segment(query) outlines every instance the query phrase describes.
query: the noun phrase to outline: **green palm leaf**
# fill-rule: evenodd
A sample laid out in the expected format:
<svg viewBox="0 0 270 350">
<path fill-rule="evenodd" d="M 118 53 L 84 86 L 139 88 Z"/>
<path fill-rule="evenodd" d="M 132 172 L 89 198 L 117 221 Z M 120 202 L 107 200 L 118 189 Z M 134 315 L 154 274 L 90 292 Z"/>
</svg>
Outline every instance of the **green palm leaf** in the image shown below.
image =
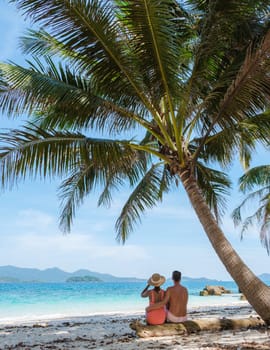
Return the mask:
<svg viewBox="0 0 270 350">
<path fill-rule="evenodd" d="M 254 12 L 258 10 L 266 13 L 269 9 L 269 4 L 262 5 L 262 1 L 248 1 L 242 2 L 235 0 L 230 0 L 228 3 L 221 0 L 211 2 L 203 1 L 197 1 L 187 0 L 192 5 L 193 11 L 197 10 L 200 17 L 198 24 L 200 33 L 200 42 L 197 49 L 195 65 L 193 72 L 195 76 L 198 74 L 204 78 L 200 83 L 203 92 L 210 85 L 209 82 L 216 81 L 217 74 L 223 73 L 220 69 L 220 62 L 222 66 L 230 64 L 232 58 L 240 52 L 245 50 L 250 41 L 254 39 Z"/>
<path fill-rule="evenodd" d="M 76 52 L 82 57 L 88 57 L 88 61 L 82 60 L 81 67 L 88 76 L 93 76 L 100 87 L 103 85 L 103 91 L 111 94 L 122 88 L 151 108 L 149 104 L 148 100 L 143 92 L 143 87 L 139 72 L 136 71 L 136 60 L 125 40 L 121 40 L 118 35 L 121 31 L 118 21 L 109 3 L 97 1 L 98 0 L 87 1 L 73 0 L 57 1 L 49 0 L 47 1 L 32 0 L 28 1 L 16 1 L 18 7 L 32 16 L 33 20 L 45 25 L 49 25 L 52 34 L 67 47 Z M 134 62 L 132 71 L 129 67 L 131 59 Z"/>
<path fill-rule="evenodd" d="M 20 47 L 23 53 L 37 57 L 47 56 L 51 57 L 55 56 L 65 60 L 71 64 L 76 66 L 76 62 L 78 67 L 80 67 L 82 61 L 88 58 L 80 56 L 75 50 L 73 50 L 68 46 L 64 44 L 49 33 L 44 30 L 45 29 L 35 30 L 32 29 L 27 31 L 27 34 L 20 38 Z"/>
<path fill-rule="evenodd" d="M 98 205 L 105 205 L 110 206 L 111 202 L 111 190 L 117 191 L 121 187 L 129 180 L 131 186 L 134 186 L 145 173 L 147 169 L 147 165 L 148 161 L 143 152 L 135 152 L 130 149 L 130 154 L 125 151 L 125 156 L 123 157 L 122 152 L 124 152 L 125 144 L 119 148 L 119 144 L 114 144 L 109 144 L 106 153 L 106 157 L 102 156 L 95 152 L 92 156 L 88 152 L 84 152 L 80 158 L 79 164 L 75 164 L 69 177 L 61 183 L 58 194 L 61 201 L 61 205 L 60 226 L 64 232 L 69 232 L 77 209 L 83 202 L 86 196 L 92 191 L 97 188 L 99 189 L 104 186 L 98 201 Z M 99 149 L 105 150 L 100 139 Z M 107 164 L 106 168 L 104 162 Z"/>
<path fill-rule="evenodd" d="M 34 111 L 37 116 L 41 126 L 47 128 L 64 127 L 94 128 L 121 131 L 129 129 L 142 124 L 146 127 L 151 127 L 145 118 L 147 116 L 144 108 L 128 98 L 122 100 L 120 106 L 118 101 L 114 101 L 106 97 L 98 96 L 91 84 L 91 80 L 85 79 L 82 75 L 73 73 L 68 67 L 63 67 L 60 63 L 57 67 L 50 58 L 45 57 L 46 65 L 36 58 L 36 65 L 31 64 L 31 69 L 27 69 L 16 65 L 5 64 L 1 64 L 2 76 L 9 81 L 9 86 L 4 86 L 0 95 L 0 101 L 3 111 L 9 114 L 21 114 L 25 113 L 30 114 Z"/>
<path fill-rule="evenodd" d="M 111 191 L 120 189 L 120 187 L 124 186 L 126 182 L 129 182 L 130 186 L 134 187 L 140 180 L 147 170 L 150 163 L 151 159 L 146 153 L 142 152 L 136 152 L 133 160 L 130 159 L 128 160 L 124 158 L 120 159 L 115 169 L 106 174 L 106 185 L 101 193 L 98 201 L 98 205 L 103 205 L 110 206 L 112 197 Z"/>
<path fill-rule="evenodd" d="M 77 162 L 78 152 L 80 145 L 85 145 L 86 137 L 78 133 L 74 134 L 68 132 L 46 131 L 30 124 L 21 130 L 12 130 L 8 133 L 1 133 L 1 138 L 2 142 L 0 150 L 2 187 L 13 186 L 19 181 L 24 179 L 29 176 L 32 178 L 40 177 L 40 178 L 56 176 L 61 176 L 68 171 L 70 165 Z"/>
<path fill-rule="evenodd" d="M 217 221 L 219 221 L 224 213 L 226 209 L 226 200 L 224 195 L 228 195 L 230 187 L 231 187 L 231 183 L 226 174 L 217 170 L 209 168 L 202 164 L 203 163 L 198 162 L 196 170 L 196 176 L 197 182 L 207 203 L 213 212 L 215 216 Z"/>
<path fill-rule="evenodd" d="M 228 166 L 235 158 L 236 153 L 246 169 L 249 165 L 250 161 L 256 147 L 258 141 L 260 141 L 266 148 L 269 142 L 270 124 L 270 116 L 269 111 L 265 111 L 264 113 L 256 114 L 250 118 L 223 129 L 212 136 L 208 137 L 200 155 L 202 159 L 210 161 L 217 161 L 224 167 Z M 194 148 L 197 149 L 198 145 L 203 141 L 200 139 L 195 139 L 191 141 L 195 144 Z M 203 156 L 207 153 L 207 157 Z"/>
<path fill-rule="evenodd" d="M 86 159 L 100 168 L 105 165 L 109 169 L 115 169 L 115 165 L 118 161 L 133 163 L 132 159 L 136 158 L 137 151 L 134 151 L 128 141 L 99 139 L 87 137 L 79 133 L 61 132 L 53 130 L 46 131 L 30 124 L 22 130 L 12 130 L 8 133 L 4 133 L 0 134 L 2 142 L 0 150 L 2 185 L 5 187 L 8 183 L 12 187 L 18 180 L 23 180 L 28 176 L 35 178 L 38 176 L 43 177 L 61 176 L 68 172 L 76 166 L 85 166 Z M 125 155 L 123 158 L 123 151 Z"/>
<path fill-rule="evenodd" d="M 132 34 L 132 44 L 142 67 L 146 67 L 145 72 L 152 72 L 152 74 L 144 77 L 146 83 L 149 91 L 152 90 L 153 98 L 160 100 L 165 94 L 169 97 L 175 95 L 178 88 L 176 76 L 178 71 L 180 51 L 177 51 L 181 41 L 181 32 L 175 33 L 175 11 L 178 10 L 178 25 L 182 24 L 185 29 L 188 28 L 187 15 L 176 3 L 175 1 L 167 0 L 161 2 L 141 0 L 130 0 L 126 1 L 118 1 L 120 9 L 120 15 L 121 20 Z"/>
<path fill-rule="evenodd" d="M 251 169 L 247 172 L 239 179 L 240 189 L 244 192 L 251 189 L 255 186 L 269 186 L 270 184 L 270 165 L 260 165 L 262 166 L 258 166 Z"/>
<path fill-rule="evenodd" d="M 259 189 L 249 193 L 239 206 L 233 211 L 232 215 L 235 225 L 240 225 L 242 223 L 241 238 L 251 225 L 257 222 L 260 227 L 260 238 L 263 245 L 267 250 L 268 254 L 270 253 L 270 228 L 269 224 L 270 220 L 270 166 L 266 165 L 262 165 L 251 169 L 242 176 L 239 180 L 240 185 L 240 189 L 244 192 L 249 191 L 259 186 Z M 253 214 L 242 220 L 242 211 L 252 203 L 254 207 L 254 203 L 259 203 L 259 206 Z"/>
<path fill-rule="evenodd" d="M 123 208 L 119 217 L 117 220 L 116 225 L 117 237 L 119 241 L 125 242 L 129 235 L 133 230 L 136 224 L 140 222 L 141 215 L 147 208 L 151 208 L 157 204 L 162 198 L 162 194 L 168 191 L 171 178 L 166 168 L 160 166 L 160 164 L 154 164 L 144 176 L 129 197 Z"/>
</svg>

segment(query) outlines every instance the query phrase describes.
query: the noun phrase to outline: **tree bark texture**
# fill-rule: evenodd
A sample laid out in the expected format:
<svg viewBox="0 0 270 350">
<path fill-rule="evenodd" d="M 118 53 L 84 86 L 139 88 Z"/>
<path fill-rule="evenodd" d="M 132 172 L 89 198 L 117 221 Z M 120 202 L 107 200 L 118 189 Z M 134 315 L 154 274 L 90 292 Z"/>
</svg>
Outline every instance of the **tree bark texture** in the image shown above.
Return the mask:
<svg viewBox="0 0 270 350">
<path fill-rule="evenodd" d="M 130 324 L 130 328 L 136 331 L 137 335 L 142 338 L 165 336 L 182 335 L 186 335 L 203 331 L 213 331 L 231 330 L 244 329 L 266 327 L 266 325 L 263 320 L 259 317 L 248 317 L 250 318 L 234 319 L 228 319 L 224 318 L 220 319 L 216 318 L 205 318 L 190 320 L 186 321 L 182 323 L 166 323 L 162 325 L 147 325 L 143 324 L 138 321 L 133 322 Z"/>
<path fill-rule="evenodd" d="M 270 288 L 259 279 L 245 264 L 226 238 L 219 226 L 210 209 L 206 203 L 197 184 L 195 179 L 191 176 L 189 169 L 179 170 L 179 175 L 193 207 L 211 243 L 215 251 L 229 273 L 237 284 L 239 288 L 246 297 L 248 301 L 259 315 L 264 320 L 266 324 L 270 325 Z"/>
</svg>

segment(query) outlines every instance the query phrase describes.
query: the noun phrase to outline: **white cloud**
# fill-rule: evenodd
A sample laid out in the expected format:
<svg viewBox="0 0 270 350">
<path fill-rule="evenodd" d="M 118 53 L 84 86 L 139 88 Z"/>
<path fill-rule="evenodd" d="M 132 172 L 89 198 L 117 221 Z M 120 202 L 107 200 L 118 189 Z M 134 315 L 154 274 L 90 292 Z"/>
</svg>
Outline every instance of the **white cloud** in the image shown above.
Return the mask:
<svg viewBox="0 0 270 350">
<path fill-rule="evenodd" d="M 140 275 L 140 272 L 149 260 L 149 255 L 146 249 L 137 245 L 128 245 L 123 246 L 115 243 L 111 245 L 102 243 L 94 233 L 76 232 L 66 235 L 61 234 L 59 231 L 53 230 L 48 234 L 42 232 L 37 228 L 34 232 L 32 228 L 26 232 L 22 232 L 18 235 L 9 235 L 3 240 L 0 249 L 0 265 L 4 265 L 8 264 L 26 267 L 47 268 L 51 266 L 56 266 L 69 271 L 73 271 L 77 269 L 86 268 L 96 271 L 110 273 L 120 276 L 128 275 L 129 270 L 131 270 L 131 275 Z M 136 268 L 131 269 L 131 265 Z M 12 246 L 12 255 L 10 253 Z"/>
<path fill-rule="evenodd" d="M 107 245 L 101 246 L 101 245 L 95 247 L 95 251 L 93 252 L 93 256 L 97 258 L 112 258 L 118 260 L 122 260 L 126 262 L 133 261 L 137 259 L 148 259 L 149 256 L 144 248 L 140 246 L 133 245 L 117 246 L 119 245 L 113 246 L 105 246 Z"/>
<path fill-rule="evenodd" d="M 162 245 L 154 240 L 150 245 L 138 244 L 135 240 L 132 244 L 118 245 L 114 240 L 110 245 L 107 238 L 103 241 L 103 236 L 91 229 L 79 231 L 75 230 L 70 235 L 64 235 L 53 226 L 45 213 L 35 212 L 36 222 L 41 223 L 35 227 L 25 227 L 16 235 L 6 235 L 2 237 L 0 252 L 0 265 L 8 264 L 25 267 L 46 268 L 56 266 L 67 271 L 74 271 L 81 268 L 86 268 L 93 271 L 109 273 L 119 276 L 149 277 L 153 272 L 159 272 L 169 277 L 172 270 L 179 269 L 186 275 L 193 277 L 204 276 L 223 279 L 231 279 L 210 245 L 206 239 L 204 244 L 198 243 L 196 239 L 191 242 L 184 242 L 180 239 L 175 238 Z M 269 256 L 265 255 L 259 265 L 256 257 L 265 253 L 258 242 L 252 249 L 247 249 L 244 241 L 236 247 L 243 257 L 245 262 L 252 268 L 259 266 L 258 273 L 265 272 Z M 27 210 L 22 217 L 28 218 L 32 211 Z M 48 223 L 47 230 L 40 227 L 42 222 Z"/>
<path fill-rule="evenodd" d="M 34 228 L 38 230 L 43 230 L 47 228 L 51 225 L 55 223 L 55 218 L 52 216 L 44 212 L 39 211 L 32 209 L 28 209 L 20 211 L 19 211 L 15 220 L 15 224 L 20 227 Z"/>
<path fill-rule="evenodd" d="M 150 215 L 161 217 L 163 217 L 167 219 L 173 219 L 180 220 L 184 219 L 186 220 L 190 220 L 195 218 L 194 210 L 190 207 L 190 209 L 186 207 L 187 208 L 182 207 L 177 203 L 175 206 L 167 205 L 160 206 L 153 208 L 151 213 Z"/>
</svg>

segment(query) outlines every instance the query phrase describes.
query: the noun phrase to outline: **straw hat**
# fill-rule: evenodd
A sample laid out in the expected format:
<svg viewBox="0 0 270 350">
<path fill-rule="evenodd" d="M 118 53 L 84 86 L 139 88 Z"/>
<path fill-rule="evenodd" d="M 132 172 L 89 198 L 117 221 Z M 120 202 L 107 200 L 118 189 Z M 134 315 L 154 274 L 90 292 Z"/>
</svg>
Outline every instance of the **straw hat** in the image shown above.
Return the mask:
<svg viewBox="0 0 270 350">
<path fill-rule="evenodd" d="M 155 273 L 149 278 L 148 283 L 149 285 L 157 287 L 161 286 L 166 280 L 166 278 L 157 273 Z"/>
</svg>

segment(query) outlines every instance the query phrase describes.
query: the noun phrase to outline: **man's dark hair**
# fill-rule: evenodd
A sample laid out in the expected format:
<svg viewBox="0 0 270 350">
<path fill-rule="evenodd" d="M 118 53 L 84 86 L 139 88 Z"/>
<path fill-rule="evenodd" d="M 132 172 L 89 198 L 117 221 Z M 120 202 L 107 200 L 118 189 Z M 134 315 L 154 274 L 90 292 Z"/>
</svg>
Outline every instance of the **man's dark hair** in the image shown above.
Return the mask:
<svg viewBox="0 0 270 350">
<path fill-rule="evenodd" d="M 181 279 L 181 272 L 177 271 L 173 271 L 172 275 L 172 279 L 176 282 L 179 282 Z"/>
</svg>

